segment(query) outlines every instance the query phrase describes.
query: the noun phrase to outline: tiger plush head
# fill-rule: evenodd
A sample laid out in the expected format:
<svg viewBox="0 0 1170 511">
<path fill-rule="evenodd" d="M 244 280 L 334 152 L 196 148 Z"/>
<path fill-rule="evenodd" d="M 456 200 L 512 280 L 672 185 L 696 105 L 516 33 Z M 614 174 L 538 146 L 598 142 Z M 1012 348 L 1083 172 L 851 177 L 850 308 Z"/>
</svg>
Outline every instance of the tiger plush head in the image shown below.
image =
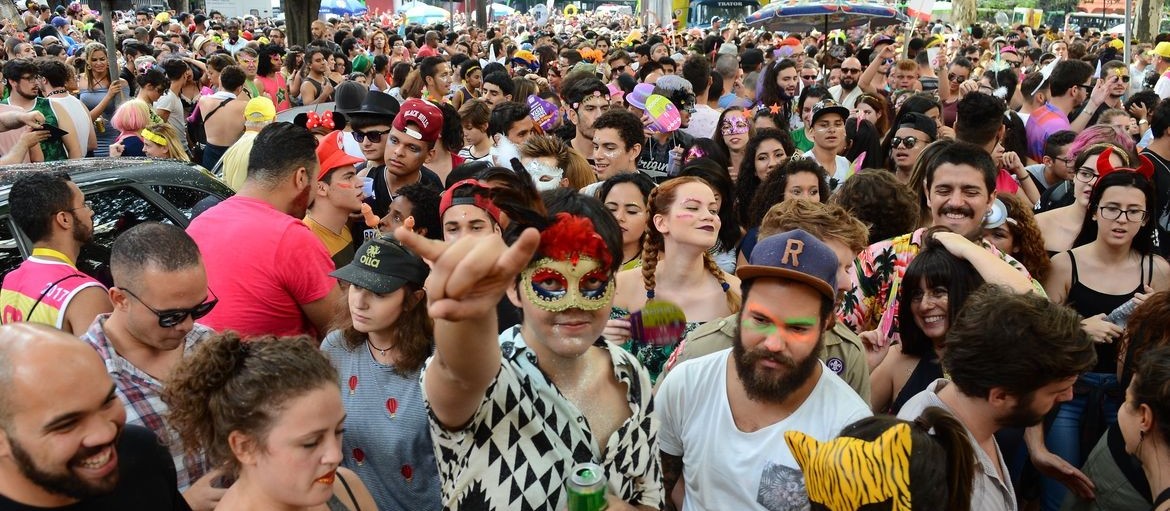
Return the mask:
<svg viewBox="0 0 1170 511">
<path fill-rule="evenodd" d="M 975 461 L 973 449 L 964 427 L 946 411 L 932 407 L 913 423 L 886 416 L 868 417 L 845 427 L 837 438 L 824 442 L 798 431 L 786 431 L 785 439 L 804 476 L 807 493 L 812 511 L 933 511 L 943 509 L 950 511 L 970 511 L 970 496 Z"/>
</svg>

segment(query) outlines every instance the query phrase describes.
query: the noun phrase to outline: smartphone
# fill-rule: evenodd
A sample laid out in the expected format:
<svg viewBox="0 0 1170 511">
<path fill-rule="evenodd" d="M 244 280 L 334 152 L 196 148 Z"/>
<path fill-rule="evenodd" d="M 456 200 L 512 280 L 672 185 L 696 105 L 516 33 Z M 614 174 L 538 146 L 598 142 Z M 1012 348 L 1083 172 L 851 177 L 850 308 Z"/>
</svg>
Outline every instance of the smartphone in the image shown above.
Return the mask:
<svg viewBox="0 0 1170 511">
<path fill-rule="evenodd" d="M 69 132 L 59 128 L 56 126 L 46 124 L 38 130 L 48 131 L 49 135 L 48 140 L 59 140 L 63 137 L 69 133 Z"/>
</svg>

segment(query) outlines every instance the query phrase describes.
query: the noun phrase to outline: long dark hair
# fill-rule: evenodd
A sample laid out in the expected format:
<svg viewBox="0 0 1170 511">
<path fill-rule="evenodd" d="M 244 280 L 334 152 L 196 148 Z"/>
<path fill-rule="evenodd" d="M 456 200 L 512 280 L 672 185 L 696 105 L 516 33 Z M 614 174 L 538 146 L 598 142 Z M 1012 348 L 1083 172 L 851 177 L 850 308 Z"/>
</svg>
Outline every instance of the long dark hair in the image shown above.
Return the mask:
<svg viewBox="0 0 1170 511">
<path fill-rule="evenodd" d="M 899 295 L 898 328 L 904 355 L 926 358 L 935 352 L 934 344 L 915 323 L 911 304 L 915 298 L 920 296 L 920 283 L 924 281 L 926 288 L 943 287 L 947 289 L 948 301 L 948 325 L 953 324 L 969 295 L 984 283 L 984 279 L 970 263 L 953 255 L 940 243 L 933 238 L 933 233 L 950 231 L 943 227 L 933 227 L 922 234 L 922 249 L 909 265 L 902 280 L 903 285 Z"/>
<path fill-rule="evenodd" d="M 848 148 L 843 155 L 851 163 L 864 154 L 864 158 L 860 168 L 881 168 L 884 157 L 884 153 L 882 149 L 882 137 L 873 123 L 860 117 L 852 117 L 846 120 L 846 137 Z"/>
<path fill-rule="evenodd" d="M 1153 235 L 1155 223 L 1154 216 L 1158 210 L 1158 204 L 1153 185 L 1146 177 L 1134 171 L 1116 171 L 1099 179 L 1094 186 L 1091 194 L 1088 208 L 1079 233 L 1074 242 L 1073 247 L 1077 247 L 1088 244 L 1098 238 L 1098 223 L 1095 217 L 1098 212 L 1102 195 L 1106 189 L 1117 186 L 1138 188 L 1144 194 L 1146 202 L 1146 218 L 1132 242 L 1131 248 L 1143 256 L 1149 255 L 1153 249 Z"/>
<path fill-rule="evenodd" d="M 763 181 L 757 174 L 754 161 L 760 145 L 766 140 L 774 140 L 781 144 L 790 159 L 795 151 L 795 146 L 788 131 L 766 128 L 757 131 L 755 136 L 750 139 L 745 149 L 745 156 L 741 163 L 735 186 L 735 208 L 737 219 L 740 225 L 749 225 L 748 216 L 753 198 L 758 188 Z"/>
<path fill-rule="evenodd" d="M 909 457 L 909 478 L 914 510 L 945 509 L 952 511 L 970 511 L 972 487 L 976 458 L 965 428 L 954 416 L 939 407 L 928 407 L 916 421 L 910 422 L 912 439 Z M 878 415 L 859 420 L 843 428 L 839 436 L 873 441 L 891 428 L 908 422 L 886 415 Z"/>
</svg>

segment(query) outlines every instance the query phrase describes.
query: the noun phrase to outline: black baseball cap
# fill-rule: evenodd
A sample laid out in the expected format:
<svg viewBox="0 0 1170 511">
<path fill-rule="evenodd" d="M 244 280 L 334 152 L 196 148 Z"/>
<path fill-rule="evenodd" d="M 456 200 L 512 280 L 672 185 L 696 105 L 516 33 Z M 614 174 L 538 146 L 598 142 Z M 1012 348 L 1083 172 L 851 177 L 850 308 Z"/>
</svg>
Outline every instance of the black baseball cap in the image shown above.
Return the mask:
<svg viewBox="0 0 1170 511">
<path fill-rule="evenodd" d="M 410 252 L 397 241 L 391 238 L 374 238 L 367 241 L 358 249 L 352 262 L 334 271 L 330 275 L 338 279 L 379 294 L 387 294 L 396 291 L 408 282 L 421 287 L 429 274 L 429 268 L 420 257 Z"/>
</svg>

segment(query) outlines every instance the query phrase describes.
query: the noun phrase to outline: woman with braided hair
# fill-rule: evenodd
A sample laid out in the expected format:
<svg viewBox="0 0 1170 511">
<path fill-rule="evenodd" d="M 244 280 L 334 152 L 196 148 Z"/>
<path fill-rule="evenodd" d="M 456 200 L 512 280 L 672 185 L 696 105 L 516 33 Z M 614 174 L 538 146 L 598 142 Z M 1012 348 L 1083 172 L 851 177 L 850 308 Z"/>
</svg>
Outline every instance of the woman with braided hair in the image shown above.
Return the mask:
<svg viewBox="0 0 1170 511">
<path fill-rule="evenodd" d="M 685 176 L 668 180 L 653 191 L 648 198 L 649 222 L 642 253 L 642 267 L 620 272 L 617 277 L 617 286 L 611 318 L 603 334 L 607 340 L 620 344 L 635 355 L 649 371 L 655 381 L 678 343 L 678 339 L 664 344 L 634 338 L 629 317 L 631 312 L 641 311 L 651 299 L 671 302 L 679 307 L 685 315 L 687 333 L 705 322 L 725 317 L 740 310 L 739 278 L 722 271 L 708 252 L 717 242 L 721 221 L 719 216 L 720 206 L 715 190 L 705 181 L 696 177 Z"/>
</svg>

